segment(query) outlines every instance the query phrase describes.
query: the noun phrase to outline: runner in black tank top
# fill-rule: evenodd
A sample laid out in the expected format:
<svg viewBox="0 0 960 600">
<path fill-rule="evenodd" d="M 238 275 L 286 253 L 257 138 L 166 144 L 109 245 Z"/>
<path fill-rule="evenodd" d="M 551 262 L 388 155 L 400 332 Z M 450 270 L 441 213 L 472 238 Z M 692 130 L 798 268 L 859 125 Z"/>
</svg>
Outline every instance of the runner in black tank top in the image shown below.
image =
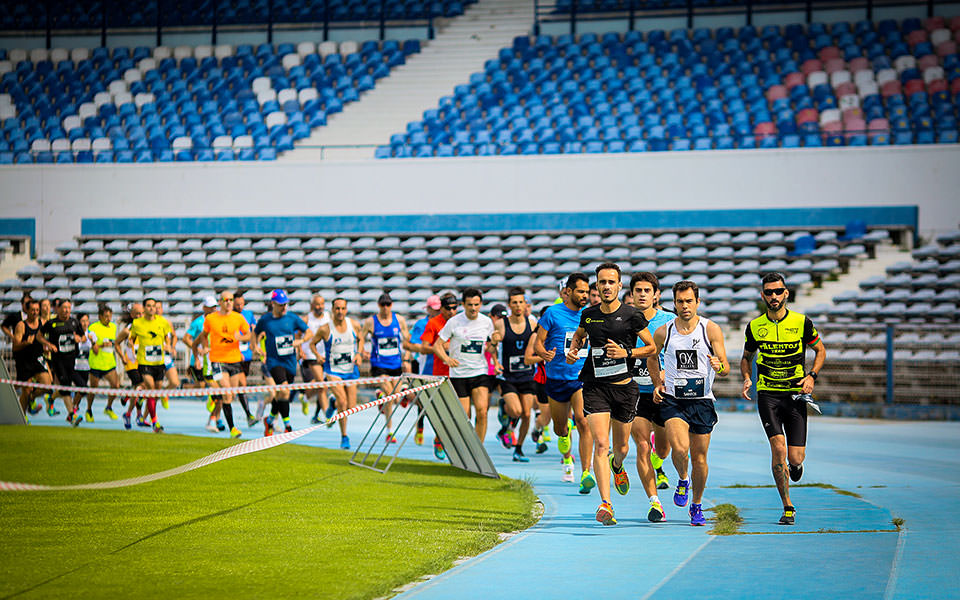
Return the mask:
<svg viewBox="0 0 960 600">
<path fill-rule="evenodd" d="M 27 302 L 27 318 L 14 325 L 13 332 L 13 354 L 15 361 L 17 378 L 22 381 L 34 381 L 46 384 L 52 383 L 52 379 L 43 356 L 43 347 L 39 340 L 39 332 L 41 325 L 39 318 L 39 302 L 31 300 Z M 31 388 L 23 388 L 19 398 L 22 410 L 27 416 L 32 400 L 41 393 Z"/>
<path fill-rule="evenodd" d="M 522 452 L 522 445 L 530 427 L 530 414 L 536 398 L 536 389 L 534 378 L 536 369 L 534 364 L 527 364 L 524 356 L 534 334 L 535 319 L 526 315 L 526 303 L 523 290 L 519 288 L 512 288 L 508 291 L 509 317 L 496 320 L 494 339 L 502 339 L 501 350 L 502 375 L 498 381 L 503 401 L 500 416 L 501 427 L 497 437 L 506 448 L 513 448 L 513 460 L 517 462 L 529 462 Z M 514 435 L 513 429 L 519 421 L 520 426 L 518 435 Z M 514 328 L 522 324 L 522 333 L 516 333 Z"/>
</svg>

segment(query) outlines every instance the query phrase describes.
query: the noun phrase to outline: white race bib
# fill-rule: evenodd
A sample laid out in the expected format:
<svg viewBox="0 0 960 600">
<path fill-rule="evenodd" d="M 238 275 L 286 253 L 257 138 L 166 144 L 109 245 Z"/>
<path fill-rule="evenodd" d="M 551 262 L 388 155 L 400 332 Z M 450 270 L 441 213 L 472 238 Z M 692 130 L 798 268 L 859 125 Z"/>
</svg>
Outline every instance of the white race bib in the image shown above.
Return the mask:
<svg viewBox="0 0 960 600">
<path fill-rule="evenodd" d="M 239 350 L 242 354 L 243 353 L 249 352 L 250 348 L 249 343 L 242 340 L 239 344 Z"/>
<path fill-rule="evenodd" d="M 592 357 L 595 377 L 600 378 L 621 375 L 626 375 L 628 372 L 626 358 L 607 358 L 605 348 L 595 348 L 592 352 Z"/>
<path fill-rule="evenodd" d="M 73 334 L 62 334 L 59 339 L 58 346 L 59 352 L 64 353 L 69 353 L 75 351 L 77 347 L 75 339 Z"/>
<path fill-rule="evenodd" d="M 79 355 L 75 360 L 75 370 L 80 371 L 89 371 L 90 367 L 88 357 L 84 355 Z"/>
<path fill-rule="evenodd" d="M 572 340 L 575 332 L 574 331 L 570 331 L 565 334 L 564 343 L 564 355 L 568 352 L 572 344 Z M 585 347 L 580 348 L 577 354 L 577 358 L 580 359 L 586 358 L 588 355 L 588 351 L 586 345 Z"/>
<path fill-rule="evenodd" d="M 276 352 L 278 356 L 288 356 L 294 354 L 293 336 L 287 335 L 282 335 L 280 336 L 276 336 L 274 341 Z"/>
<path fill-rule="evenodd" d="M 467 340 L 461 344 L 460 353 L 464 355 L 480 355 L 483 351 L 484 340 L 480 339 L 473 339 L 471 340 Z"/>
<path fill-rule="evenodd" d="M 385 337 L 377 339 L 378 352 L 379 356 L 385 357 L 390 356 L 396 356 L 400 354 L 399 339 L 395 337 Z"/>
<path fill-rule="evenodd" d="M 144 346 L 144 358 L 146 361 L 156 363 L 164 359 L 164 355 L 162 346 L 158 345 L 154 345 L 152 346 Z"/>
<path fill-rule="evenodd" d="M 509 371 L 512 373 L 523 373 L 533 370 L 533 365 L 528 365 L 524 363 L 524 357 L 519 355 L 509 356 L 508 362 L 509 366 Z"/>
</svg>

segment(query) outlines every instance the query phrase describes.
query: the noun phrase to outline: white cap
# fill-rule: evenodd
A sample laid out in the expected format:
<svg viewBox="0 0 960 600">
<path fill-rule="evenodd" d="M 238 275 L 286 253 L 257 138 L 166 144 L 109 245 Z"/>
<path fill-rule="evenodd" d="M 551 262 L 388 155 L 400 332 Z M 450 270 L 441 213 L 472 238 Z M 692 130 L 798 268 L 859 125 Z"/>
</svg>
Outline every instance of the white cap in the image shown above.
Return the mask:
<svg viewBox="0 0 960 600">
<path fill-rule="evenodd" d="M 208 296 L 203 299 L 202 305 L 203 307 L 212 308 L 219 306 L 217 300 L 214 296 Z"/>
</svg>

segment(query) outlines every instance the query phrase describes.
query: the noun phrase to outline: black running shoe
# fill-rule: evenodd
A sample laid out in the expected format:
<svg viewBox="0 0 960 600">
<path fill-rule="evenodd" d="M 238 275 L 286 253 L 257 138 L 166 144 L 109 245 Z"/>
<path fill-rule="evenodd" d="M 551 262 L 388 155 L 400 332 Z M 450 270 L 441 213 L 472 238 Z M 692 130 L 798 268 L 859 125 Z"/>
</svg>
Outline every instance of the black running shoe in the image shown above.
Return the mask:
<svg viewBox="0 0 960 600">
<path fill-rule="evenodd" d="M 790 478 L 793 482 L 797 482 L 801 480 L 803 473 L 803 464 L 801 463 L 800 465 L 796 466 L 789 464 L 789 474 Z"/>
<path fill-rule="evenodd" d="M 784 525 L 795 525 L 795 514 L 796 512 L 794 506 L 786 506 L 783 510 L 783 514 L 779 520 L 779 524 Z"/>
</svg>

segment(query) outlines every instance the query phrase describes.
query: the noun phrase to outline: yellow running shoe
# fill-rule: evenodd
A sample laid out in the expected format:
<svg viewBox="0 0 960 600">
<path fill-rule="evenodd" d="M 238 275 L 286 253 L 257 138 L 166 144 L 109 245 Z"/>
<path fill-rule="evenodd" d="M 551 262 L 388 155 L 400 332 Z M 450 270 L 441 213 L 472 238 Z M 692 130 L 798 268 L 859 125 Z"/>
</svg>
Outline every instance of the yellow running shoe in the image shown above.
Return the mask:
<svg viewBox="0 0 960 600">
<path fill-rule="evenodd" d="M 659 457 L 655 452 L 651 452 L 650 459 L 652 465 L 655 470 L 659 470 L 662 467 L 664 460 Z"/>
<path fill-rule="evenodd" d="M 114 421 L 119 419 L 118 415 L 111 409 L 109 408 L 105 408 L 104 410 L 104 414 Z"/>
<path fill-rule="evenodd" d="M 617 522 L 614 516 L 614 512 L 612 506 L 609 502 L 605 501 L 599 505 L 596 514 L 596 520 L 606 526 L 615 525 Z"/>
<path fill-rule="evenodd" d="M 621 495 L 626 495 L 628 492 L 630 487 L 628 475 L 621 463 L 620 468 L 615 468 L 613 464 L 613 456 L 612 452 L 609 456 L 610 467 L 613 475 L 613 481 L 617 492 Z"/>
<path fill-rule="evenodd" d="M 592 489 L 596 486 L 596 481 L 593 475 L 588 471 L 583 471 L 581 478 L 580 483 L 579 493 L 584 495 L 589 494 Z"/>
<path fill-rule="evenodd" d="M 301 394 L 301 406 L 302 414 L 306 416 L 309 414 L 309 404 L 305 397 Z"/>
<path fill-rule="evenodd" d="M 230 432 L 230 437 L 233 438 L 239 438 L 242 434 L 241 430 L 236 427 L 233 427 Z"/>
<path fill-rule="evenodd" d="M 569 453 L 571 449 L 572 444 L 571 440 L 571 436 L 568 432 L 568 435 L 564 436 L 557 436 L 558 442 L 558 448 L 561 454 L 565 455 Z"/>
<path fill-rule="evenodd" d="M 161 404 L 164 410 L 169 410 L 169 397 L 165 396 L 161 398 Z"/>
<path fill-rule="evenodd" d="M 213 400 L 212 396 L 209 395 L 207 396 L 206 405 L 207 412 L 212 414 L 214 412 L 216 405 L 215 401 Z"/>
</svg>

